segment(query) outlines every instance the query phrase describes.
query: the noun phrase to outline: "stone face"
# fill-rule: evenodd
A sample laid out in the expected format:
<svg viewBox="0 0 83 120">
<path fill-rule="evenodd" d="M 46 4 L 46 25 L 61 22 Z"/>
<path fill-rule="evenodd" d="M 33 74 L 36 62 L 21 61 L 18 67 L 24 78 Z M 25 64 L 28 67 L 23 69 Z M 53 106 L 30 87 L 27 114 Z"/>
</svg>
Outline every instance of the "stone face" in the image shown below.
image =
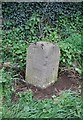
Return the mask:
<svg viewBox="0 0 83 120">
<path fill-rule="evenodd" d="M 59 64 L 60 52 L 58 45 L 56 43 L 55 45 L 49 42 L 41 41 L 42 42 L 33 43 L 30 45 L 27 51 L 28 53 L 27 52 L 26 65 L 26 81 L 31 84 L 37 87 L 44 88 L 45 88 L 56 81 L 57 81 L 58 68 Z"/>
</svg>

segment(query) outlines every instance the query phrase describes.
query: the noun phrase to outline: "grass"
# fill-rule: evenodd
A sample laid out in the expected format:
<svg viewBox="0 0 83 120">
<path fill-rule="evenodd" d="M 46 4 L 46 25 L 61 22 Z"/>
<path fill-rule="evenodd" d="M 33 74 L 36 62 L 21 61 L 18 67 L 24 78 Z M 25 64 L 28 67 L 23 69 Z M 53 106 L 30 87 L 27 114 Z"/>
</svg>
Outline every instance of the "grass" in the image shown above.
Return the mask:
<svg viewBox="0 0 83 120">
<path fill-rule="evenodd" d="M 28 91 L 19 93 L 17 94 L 21 97 L 20 98 L 17 102 L 18 103 L 10 103 L 8 107 L 7 104 L 4 104 L 3 107 L 3 118 L 12 118 L 10 117 L 15 118 L 81 118 L 82 111 L 81 106 L 81 98 L 78 93 L 73 92 L 70 90 L 68 90 L 62 91 L 58 97 L 54 96 L 51 98 L 50 99 L 36 100 L 33 99 L 32 91 L 30 90 Z"/>
<path fill-rule="evenodd" d="M 37 100 L 33 99 L 33 95 L 31 90 L 22 92 L 19 92 L 15 95 L 19 96 L 19 98 L 17 102 L 11 101 L 11 95 L 13 91 L 14 93 L 14 87 L 12 83 L 13 77 L 13 71 L 9 69 L 10 70 L 5 70 L 5 68 L 2 69 L 3 82 L 2 80 L 3 88 L 3 93 L 1 87 L 0 88 L 0 97 L 2 93 L 4 99 L 3 99 L 3 106 L 0 102 L 0 116 L 2 113 L 2 117 L 5 118 L 79 118 L 77 119 L 81 118 L 82 120 L 82 109 L 81 104 L 82 106 L 82 100 L 80 94 L 76 92 L 70 90 L 61 91 L 59 95 L 60 96 L 51 96 L 53 97 L 49 99 L 45 99 Z M 2 99 L 0 99 L 0 101 L 2 101 Z"/>
<path fill-rule="evenodd" d="M 51 96 L 53 97 L 49 99 L 45 99 L 37 100 L 33 99 L 33 95 L 31 90 L 22 92 L 19 92 L 15 95 L 19 96 L 19 98 L 17 102 L 12 102 L 11 99 L 11 95 L 14 90 L 14 86 L 12 84 L 13 77 L 12 79 L 13 74 L 11 73 L 13 73 L 10 69 L 7 71 L 4 70 L 6 69 L 2 69 L 3 74 L 3 79 L 4 79 L 2 83 L 3 85 L 3 94 L 0 90 L 0 95 L 2 94 L 4 99 L 3 100 L 3 104 L 0 108 L 0 109 L 2 112 L 2 117 L 5 118 L 82 118 L 82 107 L 81 109 L 82 102 L 80 94 L 76 92 L 69 90 L 61 91 L 59 96 Z M 0 89 L 1 91 L 1 86 Z"/>
</svg>

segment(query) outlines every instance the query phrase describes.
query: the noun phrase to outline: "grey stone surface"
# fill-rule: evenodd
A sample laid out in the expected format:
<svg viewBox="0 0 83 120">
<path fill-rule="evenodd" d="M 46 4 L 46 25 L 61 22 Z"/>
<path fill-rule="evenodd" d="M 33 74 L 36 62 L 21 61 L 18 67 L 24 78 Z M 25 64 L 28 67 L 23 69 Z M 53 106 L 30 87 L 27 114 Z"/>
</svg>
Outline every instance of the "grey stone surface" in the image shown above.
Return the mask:
<svg viewBox="0 0 83 120">
<path fill-rule="evenodd" d="M 32 43 L 29 47 L 27 51 L 28 53 L 27 52 L 26 63 L 26 81 L 31 84 L 38 87 L 43 88 L 45 88 L 56 81 L 57 81 L 58 67 L 59 66 L 60 52 L 58 45 L 56 43 L 55 45 L 49 42 L 41 41 L 40 42 L 34 43 Z"/>
</svg>

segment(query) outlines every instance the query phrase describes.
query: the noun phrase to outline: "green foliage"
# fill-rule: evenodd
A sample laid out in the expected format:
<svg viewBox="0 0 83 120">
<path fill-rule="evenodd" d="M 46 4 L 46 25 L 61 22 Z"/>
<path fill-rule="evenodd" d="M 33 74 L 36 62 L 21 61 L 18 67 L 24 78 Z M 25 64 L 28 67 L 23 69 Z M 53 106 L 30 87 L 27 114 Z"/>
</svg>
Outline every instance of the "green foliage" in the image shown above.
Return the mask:
<svg viewBox="0 0 83 120">
<path fill-rule="evenodd" d="M 3 53 L 2 58 L 3 56 L 3 61 L 7 60 L 12 61 L 14 61 L 19 64 L 22 69 L 25 65 L 26 61 L 25 62 L 26 56 L 26 50 L 29 44 L 30 43 L 40 41 L 47 41 L 55 43 L 58 43 L 60 47 L 61 55 L 60 63 L 62 66 L 66 66 L 70 65 L 71 66 L 75 66 L 75 68 L 80 74 L 81 72 L 81 56 L 80 58 L 81 52 L 81 37 L 80 33 L 81 31 L 82 30 L 78 31 L 78 23 L 79 23 L 81 27 L 81 21 L 80 14 L 78 11 L 77 15 L 75 14 L 70 17 L 70 18 L 66 16 L 62 16 L 60 17 L 58 22 L 59 22 L 58 26 L 55 27 L 50 25 L 47 21 L 47 23 L 43 23 L 41 20 L 42 16 L 38 14 L 34 13 L 26 23 L 24 27 L 22 27 L 14 28 L 14 27 L 10 30 L 3 30 L 3 43 L 2 41 L 3 48 L 2 46 Z M 76 25 L 75 22 L 75 18 L 76 20 Z M 71 21 L 72 19 L 72 23 Z"/>
<path fill-rule="evenodd" d="M 79 68 L 80 70 L 79 71 L 77 70 L 80 74 L 81 73 L 80 69 L 81 71 L 81 35 L 77 33 L 74 33 L 72 34 L 67 38 L 58 42 L 58 43 L 60 47 L 61 53 L 61 57 L 60 61 L 61 59 L 61 63 L 64 67 L 65 64 L 66 66 L 69 65 L 75 67 L 75 69 Z"/>
<path fill-rule="evenodd" d="M 48 25 L 45 25 L 44 29 L 43 34 L 42 40 L 45 41 L 54 42 L 52 43 L 57 43 L 58 39 L 59 41 L 59 36 L 58 36 L 56 28 L 52 27 Z"/>
<path fill-rule="evenodd" d="M 10 118 L 10 117 L 15 118 L 81 118 L 82 111 L 81 106 L 81 102 L 82 102 L 80 97 L 79 94 L 72 92 L 70 91 L 72 90 L 69 90 L 61 92 L 61 93 L 58 97 L 54 96 L 53 97 L 52 99 L 36 100 L 35 100 L 31 97 L 33 96 L 31 90 L 29 91 L 24 92 L 16 94 L 20 96 L 20 97 L 19 101 L 15 104 L 12 104 L 8 109 L 6 105 L 3 106 L 3 117 Z"/>
<path fill-rule="evenodd" d="M 2 7 L 3 9 L 3 15 L 4 19 L 3 23 L 2 40 L 3 38 L 2 45 L 2 58 L 3 62 L 8 61 L 9 61 L 13 64 L 14 63 L 20 65 L 21 69 L 25 68 L 26 60 L 26 50 L 29 44 L 30 43 L 39 41 L 43 40 L 44 41 L 49 41 L 55 43 L 53 44 L 58 43 L 61 52 L 60 63 L 61 66 L 74 66 L 76 70 L 80 73 L 81 73 L 81 38 L 82 28 L 81 30 L 82 23 L 82 19 L 81 12 L 77 9 L 79 5 L 74 6 L 75 5 L 69 2 L 67 6 L 64 2 L 64 4 L 58 4 L 51 3 L 50 5 L 46 3 L 3 3 Z M 3 101 L 3 107 L 0 108 L 0 110 L 3 109 L 3 117 L 5 118 L 9 118 L 13 117 L 17 118 L 21 118 L 25 117 L 26 118 L 30 117 L 31 118 L 55 118 L 53 117 L 60 118 L 81 118 L 82 112 L 81 103 L 81 98 L 79 94 L 70 91 L 64 91 L 57 97 L 55 96 L 54 95 L 52 99 L 36 100 L 33 99 L 32 90 L 16 94 L 21 98 L 16 102 L 18 103 L 12 103 L 11 100 L 11 96 L 13 91 L 14 93 L 14 87 L 12 83 L 13 78 L 14 74 L 12 69 L 7 69 L 3 68 L 0 72 L 2 73 L 2 80 L 0 84 L 2 83 L 3 87 L 3 93 L 2 93 L 4 98 Z M 37 12 L 33 14 L 32 14 L 35 8 Z M 71 8 L 70 13 L 66 8 Z M 72 9 L 72 4 L 74 7 L 72 11 Z M 42 9 L 40 11 L 40 5 Z M 68 7 L 69 4 L 71 7 Z M 48 11 L 47 13 L 46 15 L 46 11 Z M 77 11 L 76 13 L 74 12 Z"/>
<path fill-rule="evenodd" d="M 25 27 L 25 34 L 26 38 L 29 43 L 33 42 L 37 42 L 39 39 L 38 32 L 39 34 L 39 27 L 38 29 L 39 25 L 38 27 L 39 23 L 40 20 L 39 15 L 34 13 L 30 19 L 26 22 Z"/>
<path fill-rule="evenodd" d="M 58 33 L 61 37 L 61 39 L 58 43 L 60 47 L 61 54 L 61 58 L 60 60 L 61 66 L 73 66 L 76 71 L 81 74 L 82 73 L 82 69 L 81 64 L 82 63 L 81 56 L 81 52 L 82 48 L 81 44 L 82 44 L 81 42 L 82 38 L 81 33 L 82 35 L 82 22 L 83 24 L 82 20 L 81 13 L 79 10 L 78 12 L 71 15 L 70 16 L 64 15 L 59 16 L 57 28 L 58 29 Z"/>
<path fill-rule="evenodd" d="M 21 68 L 25 66 L 26 59 L 25 61 L 26 53 L 26 49 L 28 46 L 27 42 L 25 41 L 24 40 L 24 33 L 23 28 L 13 28 L 13 29 L 8 31 L 7 29 L 7 31 L 3 31 L 3 35 L 2 40 L 3 38 L 2 45 L 2 53 L 3 51 L 2 56 L 3 61 L 11 61 L 13 63 L 18 63 L 19 64 Z"/>
<path fill-rule="evenodd" d="M 65 15 L 63 15 L 59 16 L 57 27 L 58 31 L 61 36 L 62 39 L 69 37 L 72 33 L 80 33 L 81 35 L 82 31 L 82 23 L 83 25 L 81 13 L 79 10 L 76 14 L 73 14 L 69 16 Z"/>
<path fill-rule="evenodd" d="M 34 13 L 30 19 L 26 22 L 25 27 L 20 27 L 16 28 L 14 27 L 10 30 L 3 30 L 3 31 L 2 35 L 3 33 L 2 40 L 3 38 L 2 45 L 2 52 L 3 50 L 2 56 L 3 62 L 6 61 L 10 61 L 14 63 L 18 63 L 20 65 L 21 69 L 25 66 L 26 62 L 26 50 L 29 44 L 29 43 L 36 42 L 41 40 L 45 41 L 56 42 L 58 41 L 58 37 L 57 33 L 56 28 L 51 27 L 47 24 L 45 24 L 41 23 L 42 27 L 43 26 L 45 27 L 42 29 L 40 27 L 41 16 L 38 16 L 40 15 Z M 42 31 L 42 34 L 41 32 Z"/>
<path fill-rule="evenodd" d="M 42 22 L 41 17 L 43 17 L 39 15 L 34 13 L 31 17 L 27 22 L 25 25 L 25 33 L 27 37 L 27 39 L 29 43 L 34 42 L 40 41 L 40 40 L 44 41 L 48 41 L 53 42 L 57 39 L 58 39 L 58 37 L 57 32 L 55 27 L 54 29 L 52 25 L 52 28 L 47 22 L 46 24 Z"/>
<path fill-rule="evenodd" d="M 41 14 L 43 16 L 44 14 L 44 19 L 47 15 L 50 21 L 53 25 L 56 25 L 57 23 L 56 21 L 58 20 L 59 16 L 64 16 L 62 15 L 68 16 L 72 16 L 70 15 L 74 14 L 79 11 L 82 12 L 82 2 L 67 2 L 69 3 L 65 2 L 48 2 L 50 3 L 46 2 L 21 2 L 17 3 L 19 2 L 3 2 L 2 5 L 2 12 L 4 20 L 3 22 L 7 20 L 10 21 L 11 21 L 11 25 L 10 26 L 8 22 L 4 27 L 4 29 L 11 29 L 13 25 L 14 26 L 21 26 L 25 24 L 23 23 L 27 23 L 26 22 L 30 17 L 33 13 L 34 12 L 38 14 Z"/>
</svg>

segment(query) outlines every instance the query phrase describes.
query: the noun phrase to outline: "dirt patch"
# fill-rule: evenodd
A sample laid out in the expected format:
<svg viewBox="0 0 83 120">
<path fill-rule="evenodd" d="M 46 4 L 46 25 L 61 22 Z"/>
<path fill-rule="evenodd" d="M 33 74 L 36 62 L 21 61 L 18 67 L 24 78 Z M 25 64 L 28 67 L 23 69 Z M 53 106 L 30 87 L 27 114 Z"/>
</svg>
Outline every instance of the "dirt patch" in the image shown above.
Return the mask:
<svg viewBox="0 0 83 120">
<path fill-rule="evenodd" d="M 26 82 L 22 80 L 21 81 L 22 77 L 21 79 L 14 81 L 15 92 L 12 94 L 12 100 L 15 101 L 17 100 L 16 94 L 17 92 L 26 91 L 30 89 L 32 90 L 33 94 L 33 98 L 38 99 L 50 98 L 54 95 L 59 95 L 60 91 L 63 90 L 69 90 L 67 89 L 76 90 L 77 92 L 79 85 L 79 78 L 77 74 L 71 71 L 69 72 L 70 71 L 66 71 L 61 73 L 60 72 L 58 79 L 58 81 L 53 84 L 52 84 L 48 87 L 45 89 L 41 89 L 30 84 L 26 84 Z M 24 76 L 25 76 L 23 72 L 21 77 Z"/>
</svg>

